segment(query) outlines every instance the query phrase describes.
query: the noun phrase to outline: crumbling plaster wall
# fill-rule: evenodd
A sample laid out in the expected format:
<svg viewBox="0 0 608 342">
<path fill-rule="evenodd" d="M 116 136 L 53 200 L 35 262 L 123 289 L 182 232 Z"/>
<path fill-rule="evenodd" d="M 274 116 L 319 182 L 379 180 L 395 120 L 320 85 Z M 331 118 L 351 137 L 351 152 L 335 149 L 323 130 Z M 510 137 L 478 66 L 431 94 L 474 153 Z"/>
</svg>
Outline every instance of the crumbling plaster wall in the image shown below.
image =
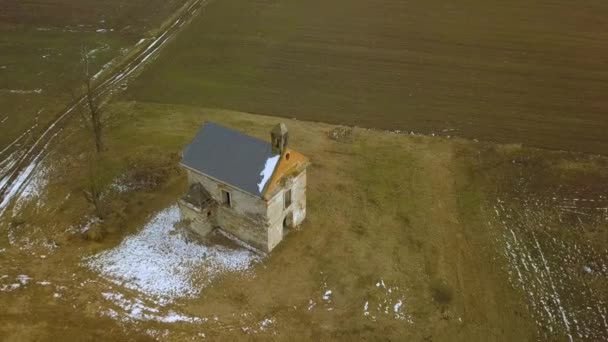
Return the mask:
<svg viewBox="0 0 608 342">
<path fill-rule="evenodd" d="M 268 231 L 268 247 L 271 251 L 283 238 L 283 221 L 287 215 L 292 215 L 291 223 L 293 228 L 299 225 L 304 221 L 306 214 L 306 184 L 307 182 L 306 169 L 295 177 L 289 178 L 285 180 L 285 184 L 282 188 L 268 203 L 268 215 L 270 223 L 270 227 Z M 285 195 L 286 191 L 291 188 L 292 190 L 292 201 L 288 208 L 284 208 Z"/>
<path fill-rule="evenodd" d="M 268 232 L 267 207 L 265 201 L 241 190 L 233 187 L 201 174 L 188 169 L 188 174 L 189 184 L 200 183 L 219 204 L 216 209 L 215 214 L 215 219 L 217 226 L 234 235 L 248 244 L 263 251 L 268 252 Z M 223 205 L 221 190 L 229 191 L 231 195 L 231 206 Z"/>
<path fill-rule="evenodd" d="M 178 205 L 182 214 L 182 218 L 188 220 L 190 223 L 190 228 L 196 233 L 203 237 L 210 233 L 216 225 L 215 220 L 215 208 L 205 208 L 201 210 L 186 202 L 182 200 L 178 201 Z M 211 213 L 210 215 L 207 213 Z"/>
<path fill-rule="evenodd" d="M 243 191 L 188 169 L 189 184 L 200 183 L 219 204 L 213 211 L 214 220 L 208 220 L 202 217 L 204 213 L 199 213 L 188 205 L 183 211 L 184 217 L 190 219 L 194 231 L 204 236 L 214 227 L 217 226 L 237 237 L 246 243 L 265 252 L 269 252 L 280 243 L 283 238 L 283 222 L 287 214 L 291 215 L 290 220 L 292 227 L 298 226 L 304 221 L 306 214 L 306 190 L 307 178 L 305 170 L 296 176 L 286 179 L 283 187 L 274 197 L 267 202 Z M 221 190 L 228 190 L 231 195 L 231 207 L 222 204 L 222 195 Z M 286 209 L 284 205 L 285 191 L 292 188 L 292 203 Z M 187 205 L 180 203 L 180 208 Z"/>
</svg>

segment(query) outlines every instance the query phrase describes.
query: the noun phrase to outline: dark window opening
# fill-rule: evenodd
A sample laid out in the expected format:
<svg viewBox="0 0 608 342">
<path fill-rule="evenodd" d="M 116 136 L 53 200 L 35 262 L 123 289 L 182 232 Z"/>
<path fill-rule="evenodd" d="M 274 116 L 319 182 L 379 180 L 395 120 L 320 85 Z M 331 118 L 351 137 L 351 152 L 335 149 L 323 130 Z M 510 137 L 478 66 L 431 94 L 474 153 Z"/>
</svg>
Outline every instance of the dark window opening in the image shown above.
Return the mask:
<svg viewBox="0 0 608 342">
<path fill-rule="evenodd" d="M 227 206 L 231 206 L 231 196 L 230 192 L 223 190 L 222 191 L 222 203 Z"/>
<path fill-rule="evenodd" d="M 290 189 L 286 191 L 284 195 L 284 207 L 285 209 L 289 207 L 291 205 L 292 201 L 292 193 L 291 189 Z"/>
</svg>

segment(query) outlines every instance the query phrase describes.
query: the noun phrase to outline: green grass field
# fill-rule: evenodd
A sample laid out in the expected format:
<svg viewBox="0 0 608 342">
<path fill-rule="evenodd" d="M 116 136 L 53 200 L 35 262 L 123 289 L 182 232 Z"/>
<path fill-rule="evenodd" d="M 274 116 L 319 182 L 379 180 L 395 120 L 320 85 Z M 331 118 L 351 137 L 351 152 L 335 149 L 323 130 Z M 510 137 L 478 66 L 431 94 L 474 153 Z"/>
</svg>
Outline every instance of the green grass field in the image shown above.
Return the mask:
<svg viewBox="0 0 608 342">
<path fill-rule="evenodd" d="M 605 17 L 608 5 L 600 0 L 574 5 L 565 1 L 546 3 L 479 1 L 451 4 L 440 1 L 415 2 L 354 0 L 322 1 L 223 0 L 213 1 L 194 23 L 166 50 L 156 64 L 147 70 L 128 94 L 129 99 L 232 109 L 325 122 L 349 124 L 395 130 L 430 132 L 504 142 L 517 142 L 554 149 L 606 153 L 608 146 L 606 113 L 608 106 L 605 95 L 608 91 L 608 63 L 604 57 L 608 52 L 604 34 L 608 29 Z"/>
</svg>

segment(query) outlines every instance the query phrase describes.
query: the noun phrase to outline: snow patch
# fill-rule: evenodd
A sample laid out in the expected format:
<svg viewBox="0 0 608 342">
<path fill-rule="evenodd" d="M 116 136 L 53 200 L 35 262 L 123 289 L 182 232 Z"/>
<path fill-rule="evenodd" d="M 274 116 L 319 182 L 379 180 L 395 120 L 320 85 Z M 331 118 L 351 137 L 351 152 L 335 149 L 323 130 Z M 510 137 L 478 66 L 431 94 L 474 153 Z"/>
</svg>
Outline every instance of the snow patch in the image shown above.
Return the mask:
<svg viewBox="0 0 608 342">
<path fill-rule="evenodd" d="M 23 285 L 27 285 L 32 278 L 27 275 L 22 274 L 17 276 L 17 280 Z"/>
<path fill-rule="evenodd" d="M 381 318 L 384 317 L 407 322 L 407 323 L 414 324 L 412 316 L 404 311 L 405 297 L 404 291 L 397 286 L 387 286 L 383 279 L 380 279 L 375 285 L 374 291 L 371 291 L 370 295 L 372 296 L 370 300 L 366 300 L 363 306 L 363 315 L 370 318 L 372 321 L 376 321 Z M 370 302 L 376 301 L 375 309 L 370 309 Z"/>
<path fill-rule="evenodd" d="M 184 315 L 171 310 L 170 310 L 165 314 L 160 313 L 159 309 L 153 307 L 147 306 L 144 302 L 139 299 L 128 299 L 121 293 L 105 292 L 101 294 L 105 299 L 112 302 L 125 312 L 123 316 L 113 309 L 108 310 L 105 314 L 113 318 L 122 318 L 123 320 L 148 321 L 154 321 L 162 323 L 168 323 L 185 322 L 190 323 L 201 322 L 205 319 Z"/>
<path fill-rule="evenodd" d="M 33 279 L 27 275 L 23 274 L 16 276 L 14 283 L 6 284 L 0 284 L 0 292 L 10 292 L 20 288 L 26 285 Z M 3 275 L 5 276 L 0 277 L 0 279 L 3 279 L 8 278 L 8 275 Z"/>
<path fill-rule="evenodd" d="M 275 169 L 280 157 L 280 155 L 276 155 L 267 159 L 264 168 L 261 172 L 260 175 L 262 178 L 260 182 L 258 185 L 259 192 L 262 193 L 264 188 L 265 188 L 266 184 L 270 179 Z"/>
<path fill-rule="evenodd" d="M 38 205 L 39 205 L 41 199 L 45 189 L 48 183 L 48 178 L 49 170 L 44 167 L 39 169 L 39 171 L 33 174 L 30 179 L 26 181 L 20 195 L 19 196 L 16 201 L 13 211 L 14 214 L 18 213 L 23 207 L 26 203 L 31 201 L 36 200 Z"/>
<path fill-rule="evenodd" d="M 587 283 L 587 278 L 604 278 L 608 276 L 606 253 L 594 249 L 590 242 L 583 240 L 575 243 L 554 234 L 563 228 L 563 215 L 578 217 L 578 223 L 573 223 L 573 230 L 580 230 L 583 225 L 581 217 L 595 218 L 597 225 L 608 221 L 607 199 L 601 195 L 595 198 L 580 198 L 577 192 L 568 193 L 558 187 L 553 194 L 545 197 L 530 192 L 523 186 L 516 195 L 506 200 L 497 198 L 493 206 L 488 208 L 488 212 L 495 214 L 493 220 L 487 223 L 497 243 L 498 251 L 502 253 L 508 263 L 506 269 L 511 285 L 526 294 L 527 303 L 539 328 L 539 333 L 543 340 L 602 340 L 608 331 L 608 325 L 605 318 L 606 307 L 601 293 Z"/>
<path fill-rule="evenodd" d="M 270 325 L 274 324 L 275 320 L 273 319 L 267 318 L 262 321 L 261 321 L 259 326 L 260 330 L 265 331 Z"/>
<path fill-rule="evenodd" d="M 10 292 L 19 288 L 20 288 L 21 284 L 17 283 L 12 283 L 14 284 L 2 285 L 0 287 L 0 292 Z"/>
<path fill-rule="evenodd" d="M 397 313 L 399 312 L 401 307 L 403 303 L 402 304 L 402 300 L 399 300 L 394 306 L 394 312 Z"/>
<path fill-rule="evenodd" d="M 43 90 L 39 88 L 37 89 L 26 90 L 22 89 L 4 89 L 1 91 L 4 91 L 13 94 L 40 94 L 44 91 Z"/>
<path fill-rule="evenodd" d="M 89 258 L 85 262 L 90 268 L 99 272 L 111 281 L 131 289 L 140 291 L 148 295 L 160 297 L 168 301 L 183 297 L 194 297 L 218 275 L 225 272 L 237 272 L 246 270 L 261 258 L 248 250 L 240 249 L 233 249 L 222 246 L 208 246 L 197 243 L 187 243 L 173 226 L 181 219 L 178 207 L 174 205 L 160 212 L 137 234 L 128 238 L 115 248 Z"/>
<path fill-rule="evenodd" d="M 99 78 L 109 67 L 113 64 L 114 60 L 111 60 L 111 61 L 103 65 L 96 74 L 93 75 L 92 78 L 95 79 Z"/>
<path fill-rule="evenodd" d="M 50 137 L 39 153 L 37 154 L 26 168 L 17 173 L 17 177 L 13 183 L 9 185 L 8 192 L 4 193 L 4 197 L 0 203 L 0 216 L 2 216 L 15 196 L 19 197 L 24 185 L 26 185 L 32 174 L 35 171 L 39 164 L 44 158 L 44 154 L 55 137 L 63 131 L 60 129 Z M 43 133 L 28 151 L 29 155 L 33 150 L 50 130 L 55 126 L 57 122 L 55 122 Z M 2 188 L 5 186 L 6 182 L 2 182 Z M 64 116 L 70 112 L 65 112 Z"/>
</svg>

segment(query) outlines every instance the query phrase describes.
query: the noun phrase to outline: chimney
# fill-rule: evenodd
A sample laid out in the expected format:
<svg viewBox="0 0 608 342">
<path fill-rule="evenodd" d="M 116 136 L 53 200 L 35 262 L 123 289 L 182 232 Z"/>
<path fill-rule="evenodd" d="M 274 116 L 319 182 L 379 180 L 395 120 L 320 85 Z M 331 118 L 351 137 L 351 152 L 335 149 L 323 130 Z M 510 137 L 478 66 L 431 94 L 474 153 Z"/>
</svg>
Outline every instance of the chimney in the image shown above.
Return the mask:
<svg viewBox="0 0 608 342">
<path fill-rule="evenodd" d="M 280 123 L 274 127 L 271 132 L 272 153 L 282 155 L 285 151 L 287 147 L 289 134 L 288 133 L 287 127 L 284 123 Z"/>
</svg>

